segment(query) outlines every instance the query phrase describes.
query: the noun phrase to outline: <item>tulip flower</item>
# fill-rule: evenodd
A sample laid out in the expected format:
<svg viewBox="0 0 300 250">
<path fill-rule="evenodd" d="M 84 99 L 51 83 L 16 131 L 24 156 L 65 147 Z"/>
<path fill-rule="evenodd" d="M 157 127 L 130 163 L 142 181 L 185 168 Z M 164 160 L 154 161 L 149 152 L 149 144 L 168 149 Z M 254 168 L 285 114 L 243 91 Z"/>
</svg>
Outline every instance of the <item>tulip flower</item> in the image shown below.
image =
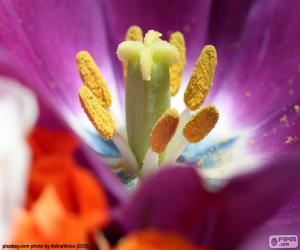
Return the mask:
<svg viewBox="0 0 300 250">
<path fill-rule="evenodd" d="M 116 169 L 123 182 L 131 187 L 136 185 L 136 181 L 174 162 L 190 166 L 193 172 L 195 166 L 212 186 L 219 188 L 219 182 L 228 182 L 229 193 L 233 192 L 230 183 L 235 183 L 233 176 L 253 171 L 250 175 L 259 176 L 248 183 L 254 186 L 263 178 L 266 182 L 273 171 L 265 171 L 280 162 L 280 166 L 296 166 L 300 163 L 292 155 L 299 150 L 299 50 L 300 35 L 296 31 L 300 21 L 298 13 L 299 3 L 293 0 L 279 1 L 266 0 L 262 1 L 189 1 L 177 0 L 171 3 L 167 1 L 78 1 L 74 4 L 67 1 L 32 2 L 6 1 L 0 2 L 0 73 L 15 78 L 34 89 L 40 97 L 40 101 L 62 118 L 79 137 L 98 153 L 110 168 Z M 101 166 L 96 155 L 84 146 L 87 157 L 94 162 L 93 168 L 109 194 L 122 203 L 127 199 L 118 182 Z M 289 184 L 294 187 L 293 177 L 290 183 L 275 181 L 272 185 L 277 186 L 262 198 L 269 204 L 275 192 Z M 266 220 L 274 209 L 285 203 L 279 197 L 266 216 L 258 217 L 251 229 Z M 223 240 L 204 241 L 197 233 L 199 238 L 190 240 L 197 243 L 208 243 L 218 248 L 227 247 Z M 214 226 L 211 237 L 218 237 L 226 228 Z M 227 220 L 231 216 L 214 214 L 216 219 Z M 293 167 L 286 167 L 287 175 L 297 173 Z M 220 208 L 205 200 L 206 205 L 213 210 Z M 238 214 L 247 208 L 232 209 Z M 290 214 L 297 209 L 297 205 L 289 208 Z M 219 197 L 228 197 L 220 191 Z M 213 203 L 217 201 L 224 198 L 213 198 Z M 115 55 L 116 50 L 123 67 Z M 254 196 L 253 203 L 261 198 Z M 139 28 L 128 29 L 136 24 Z M 240 226 L 235 224 L 233 232 Z M 78 97 L 79 88 L 81 103 Z"/>
</svg>

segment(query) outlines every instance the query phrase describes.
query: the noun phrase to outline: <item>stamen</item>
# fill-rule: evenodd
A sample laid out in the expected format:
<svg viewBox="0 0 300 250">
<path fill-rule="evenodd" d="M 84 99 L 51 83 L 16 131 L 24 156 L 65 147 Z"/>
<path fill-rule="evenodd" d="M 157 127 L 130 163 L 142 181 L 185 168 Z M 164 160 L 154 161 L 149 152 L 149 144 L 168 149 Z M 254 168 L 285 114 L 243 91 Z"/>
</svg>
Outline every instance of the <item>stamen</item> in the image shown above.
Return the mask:
<svg viewBox="0 0 300 250">
<path fill-rule="evenodd" d="M 213 76 L 214 78 L 215 67 L 217 63 L 217 53 L 215 47 L 211 45 L 206 45 L 203 49 L 194 69 L 188 85 L 184 95 L 184 101 L 187 107 L 191 110 L 195 110 L 199 108 L 204 102 L 212 86 Z"/>
<path fill-rule="evenodd" d="M 107 86 L 98 68 L 91 55 L 86 51 L 80 51 L 77 55 L 76 57 L 78 70 L 80 74 L 80 76 L 84 84 L 85 85 L 89 88 L 96 98 L 100 101 L 101 105 L 105 108 L 109 108 L 111 104 L 112 100 L 111 95 Z"/>
<path fill-rule="evenodd" d="M 214 127 L 217 122 L 219 117 L 219 113 L 215 106 L 211 105 L 208 105 L 194 115 L 186 124 L 183 130 L 184 137 L 186 138 L 188 142 L 192 143 L 196 143 L 200 141 L 205 138 L 208 134 Z"/>
<path fill-rule="evenodd" d="M 169 40 L 170 44 L 174 45 L 178 50 L 179 52 L 179 58 L 176 64 L 172 65 L 170 68 L 170 91 L 172 96 L 175 96 L 179 90 L 182 79 L 183 72 L 186 62 L 186 50 L 184 37 L 182 33 L 180 32 L 176 32 L 172 33 Z"/>
<path fill-rule="evenodd" d="M 96 129 L 105 140 L 110 140 L 113 136 L 115 133 L 115 125 L 113 120 L 111 116 L 107 110 L 100 104 L 97 98 L 87 86 L 82 86 L 79 91 L 79 95 L 81 104 L 83 108 L 89 119 L 92 123 Z"/>
<path fill-rule="evenodd" d="M 158 153 L 162 153 L 165 149 L 169 142 L 173 136 L 176 130 L 177 126 L 179 122 L 179 116 L 178 112 L 174 109 L 167 109 L 163 114 L 156 123 L 153 128 L 150 137 L 151 135 L 151 147 L 154 152 Z"/>
<path fill-rule="evenodd" d="M 143 33 L 142 29 L 138 26 L 131 26 L 127 31 L 125 38 L 126 41 L 138 41 L 142 42 L 143 40 Z M 124 63 L 123 68 L 123 75 L 126 83 L 127 75 L 127 63 Z"/>
<path fill-rule="evenodd" d="M 143 33 L 142 29 L 138 26 L 131 26 L 127 31 L 125 38 L 126 41 L 143 41 Z"/>
</svg>

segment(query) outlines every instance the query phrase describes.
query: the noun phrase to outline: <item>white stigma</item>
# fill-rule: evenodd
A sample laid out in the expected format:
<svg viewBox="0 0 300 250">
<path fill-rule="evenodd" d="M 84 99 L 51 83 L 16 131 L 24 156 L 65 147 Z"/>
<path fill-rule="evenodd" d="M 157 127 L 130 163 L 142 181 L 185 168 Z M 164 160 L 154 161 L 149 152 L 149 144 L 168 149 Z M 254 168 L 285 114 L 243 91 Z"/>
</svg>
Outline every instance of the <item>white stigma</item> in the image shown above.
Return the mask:
<svg viewBox="0 0 300 250">
<path fill-rule="evenodd" d="M 121 43 L 118 47 L 117 51 L 117 55 L 120 61 L 127 63 L 132 60 L 139 60 L 143 80 L 147 81 L 151 81 L 151 71 L 153 63 L 161 63 L 166 64 L 170 66 L 177 62 L 179 55 L 178 49 L 174 46 L 165 41 L 161 40 L 161 33 L 157 32 L 153 30 L 149 30 L 145 35 L 144 42 L 138 41 L 125 41 Z"/>
</svg>

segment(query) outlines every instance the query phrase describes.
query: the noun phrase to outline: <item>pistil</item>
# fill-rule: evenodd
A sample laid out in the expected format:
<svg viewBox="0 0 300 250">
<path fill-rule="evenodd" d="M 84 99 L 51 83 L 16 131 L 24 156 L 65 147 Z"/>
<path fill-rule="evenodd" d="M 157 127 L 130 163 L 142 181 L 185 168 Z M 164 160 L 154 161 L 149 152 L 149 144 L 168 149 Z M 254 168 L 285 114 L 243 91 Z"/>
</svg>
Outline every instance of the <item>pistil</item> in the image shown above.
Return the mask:
<svg viewBox="0 0 300 250">
<path fill-rule="evenodd" d="M 170 84 L 169 67 L 176 62 L 178 55 L 178 51 L 176 47 L 160 39 L 161 34 L 154 31 L 149 31 L 145 36 L 144 43 L 136 41 L 130 41 L 124 42 L 119 45 L 117 53 L 120 60 L 127 66 L 126 89 L 126 123 L 128 142 L 132 150 L 135 155 L 140 166 L 142 165 L 146 153 L 150 146 L 150 135 L 152 128 L 165 111 L 170 108 Z"/>
</svg>

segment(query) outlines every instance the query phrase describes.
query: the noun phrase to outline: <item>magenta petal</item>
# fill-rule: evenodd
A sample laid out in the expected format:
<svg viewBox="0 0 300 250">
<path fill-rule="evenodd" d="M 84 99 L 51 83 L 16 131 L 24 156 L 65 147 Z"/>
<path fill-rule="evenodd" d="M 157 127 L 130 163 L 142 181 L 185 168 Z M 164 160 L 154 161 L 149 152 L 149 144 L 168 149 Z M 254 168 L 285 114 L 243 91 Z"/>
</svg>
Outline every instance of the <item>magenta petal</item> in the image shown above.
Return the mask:
<svg viewBox="0 0 300 250">
<path fill-rule="evenodd" d="M 258 1 L 253 4 L 237 47 L 230 68 L 226 69 L 227 73 L 222 75 L 216 89 L 219 100 L 223 103 L 230 104 L 226 107 L 227 115 L 237 128 L 256 129 L 251 139 L 253 143 L 251 147 L 265 158 L 273 158 L 277 153 L 284 154 L 292 150 L 299 149 L 300 143 L 299 136 L 300 130 L 298 125 L 300 121 L 300 59 L 300 33 L 295 31 L 300 24 L 300 17 L 297 11 L 300 7 L 299 2 L 291 0 L 285 1 Z"/>
<path fill-rule="evenodd" d="M 299 139 L 300 131 L 300 111 L 296 111 L 298 107 L 297 105 L 287 105 L 285 109 L 278 111 L 277 115 L 275 115 L 266 123 L 258 128 L 255 132 L 252 138 L 255 143 L 252 146 L 254 151 L 260 154 L 263 153 L 265 158 L 271 159 L 279 155 L 284 155 L 289 153 L 293 151 L 298 152 L 300 148 L 300 137 Z M 299 107 L 300 110 L 300 104 Z"/>
<path fill-rule="evenodd" d="M 88 50 L 93 55 L 113 93 L 113 104 L 118 106 L 119 102 L 118 95 L 114 91 L 115 83 L 109 55 L 105 28 L 103 23 L 102 12 L 98 2 L 93 0 L 89 1 L 80 0 L 75 3 L 68 1 L 45 1 L 41 0 L 33 1 L 16 1 L 1 1 L 0 6 L 0 53 L 0 72 L 19 79 L 25 84 L 33 88 L 42 100 L 57 113 L 82 137 L 90 144 L 103 145 L 106 152 L 109 146 L 95 136 L 91 136 L 92 132 L 87 127 L 88 121 L 79 103 L 78 90 L 82 84 L 76 68 L 75 57 L 77 52 L 81 50 Z M 105 154 L 101 148 L 96 148 L 98 152 Z"/>
<path fill-rule="evenodd" d="M 79 104 L 78 89 L 82 84 L 76 68 L 75 57 L 77 52 L 81 50 L 89 50 L 100 67 L 107 82 L 111 87 L 115 83 L 107 50 L 107 43 L 100 6 L 98 2 L 92 0 L 88 1 L 82 0 L 74 1 L 60 0 L 46 1 L 40 0 L 16 1 L 0 1 L 0 72 L 18 79 L 35 90 L 47 109 L 42 109 L 43 115 L 48 116 L 47 110 L 51 109 L 56 115 L 58 114 L 82 136 L 83 132 L 82 120 L 86 117 Z M 120 200 L 123 187 L 111 176 L 101 163 L 93 159 L 93 163 L 99 178 L 103 181 L 110 194 Z"/>
<path fill-rule="evenodd" d="M 209 25 L 207 30 L 206 39 L 206 43 L 212 44 L 216 47 L 218 54 L 218 64 L 216 72 L 214 79 L 214 86 L 210 94 L 210 98 L 215 94 L 222 83 L 222 79 L 226 76 L 227 73 L 231 71 L 232 62 L 237 49 L 240 45 L 240 41 L 244 28 L 246 22 L 250 11 L 253 6 L 254 0 L 246 0 L 242 1 L 238 0 L 229 0 L 225 1 L 219 0 L 213 0 L 212 3 L 210 12 Z"/>
<path fill-rule="evenodd" d="M 140 188 L 120 213 L 120 221 L 126 231 L 138 230 L 147 227 L 179 232 L 195 242 L 200 244 L 207 244 L 219 249 L 234 249 L 252 231 L 268 219 L 279 208 L 287 202 L 290 197 L 300 189 L 299 177 L 300 173 L 300 156 L 293 156 L 267 165 L 256 172 L 234 178 L 225 188 L 216 193 L 210 193 L 203 188 L 200 178 L 193 168 L 181 167 L 164 169 L 144 182 Z"/>
<path fill-rule="evenodd" d="M 284 207 L 280 209 L 280 211 L 263 225 L 257 229 L 254 233 L 250 235 L 246 241 L 241 245 L 240 250 L 252 250 L 254 249 L 259 250 L 263 250 L 268 249 L 270 235 L 298 235 L 299 238 L 300 218 L 300 190 Z"/>
<path fill-rule="evenodd" d="M 103 23 L 102 12 L 98 2 L 93 0 L 89 1 L 80 0 L 75 3 L 71 1 L 44 1 L 40 0 L 34 1 L 3 1 L 0 5 L 0 12 L 1 30 L 0 37 L 1 45 L 7 54 L 10 60 L 15 60 L 22 73 L 29 75 L 21 78 L 25 79 L 25 83 L 35 89 L 41 98 L 48 101 L 53 108 L 55 110 L 70 123 L 72 119 L 85 117 L 78 101 L 78 90 L 82 83 L 76 68 L 75 57 L 77 52 L 81 50 L 88 50 L 94 57 L 109 85 L 114 88 L 115 81 L 112 70 L 110 58 L 108 54 L 108 48 L 105 29 Z M 114 100 L 117 104 L 120 100 Z"/>
<path fill-rule="evenodd" d="M 300 94 L 299 84 L 300 80 L 300 49 L 299 45 L 300 39 L 300 33 L 295 31 L 300 24 L 300 17 L 298 11 L 300 4 L 298 1 L 289 0 L 285 1 L 275 1 L 269 0 L 265 1 L 256 1 L 249 15 L 235 55 L 234 60 L 228 72 L 226 77 L 222 79 L 222 84 L 218 90 L 221 98 L 227 98 L 231 104 L 230 108 L 235 114 L 231 116 L 240 127 L 247 126 L 257 126 L 278 114 L 281 110 L 299 102 Z"/>
<path fill-rule="evenodd" d="M 231 180 L 229 184 L 219 193 L 220 214 L 215 233 L 215 242 L 217 249 L 233 249 L 238 245 L 255 229 L 274 214 L 279 208 L 288 203 L 291 198 L 295 197 L 296 193 L 300 191 L 300 184 L 299 180 L 300 172 L 300 155 L 290 155 L 290 158 L 282 158 L 261 168 L 261 169 L 251 174 L 237 177 Z M 285 227 L 289 226 L 286 220 Z"/>
<path fill-rule="evenodd" d="M 120 217 L 121 223 L 126 231 L 131 231 L 146 228 L 158 228 L 164 230 L 174 230 L 189 236 L 193 240 L 198 239 L 201 229 L 208 229 L 209 225 L 204 225 L 211 216 L 211 212 L 214 218 L 215 211 L 207 209 L 211 206 L 209 201 L 214 197 L 209 194 L 203 189 L 200 178 L 193 168 L 172 167 L 162 170 L 143 182 L 141 187 L 137 191 L 122 212 Z"/>
</svg>

